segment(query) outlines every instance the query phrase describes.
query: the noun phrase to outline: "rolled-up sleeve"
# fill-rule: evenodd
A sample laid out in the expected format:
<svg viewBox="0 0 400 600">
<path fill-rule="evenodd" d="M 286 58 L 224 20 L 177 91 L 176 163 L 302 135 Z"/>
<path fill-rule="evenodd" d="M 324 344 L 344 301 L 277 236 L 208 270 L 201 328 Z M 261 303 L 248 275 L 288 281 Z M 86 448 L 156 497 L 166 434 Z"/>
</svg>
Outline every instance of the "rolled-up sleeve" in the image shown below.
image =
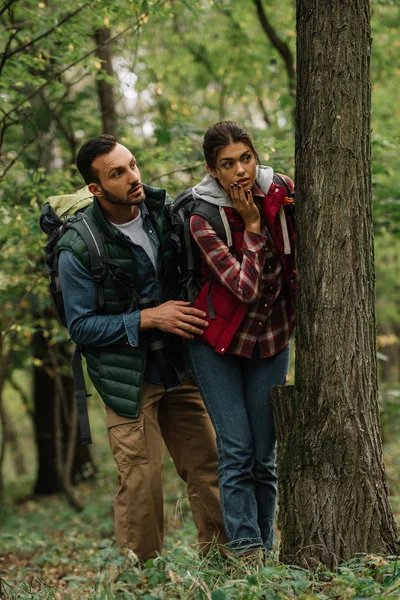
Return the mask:
<svg viewBox="0 0 400 600">
<path fill-rule="evenodd" d="M 140 311 L 134 311 L 130 313 L 122 313 L 118 315 L 97 315 L 98 308 L 97 289 L 91 274 L 70 251 L 61 251 L 59 258 L 59 274 L 68 328 L 72 340 L 78 345 L 95 346 L 104 346 L 119 343 L 127 342 L 132 346 L 139 346 Z"/>
</svg>

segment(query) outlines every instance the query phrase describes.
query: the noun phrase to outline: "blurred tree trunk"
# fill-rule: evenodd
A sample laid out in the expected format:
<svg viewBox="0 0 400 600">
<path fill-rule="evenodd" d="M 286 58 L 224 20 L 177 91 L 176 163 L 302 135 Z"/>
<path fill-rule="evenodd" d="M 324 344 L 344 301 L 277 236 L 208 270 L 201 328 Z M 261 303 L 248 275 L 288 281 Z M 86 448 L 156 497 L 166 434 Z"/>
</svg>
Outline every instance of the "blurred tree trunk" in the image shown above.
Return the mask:
<svg viewBox="0 0 400 600">
<path fill-rule="evenodd" d="M 117 116 L 115 108 L 115 98 L 113 85 L 109 78 L 115 78 L 112 62 L 111 46 L 108 42 L 110 38 L 110 32 L 109 28 L 104 28 L 95 32 L 95 42 L 98 47 L 96 50 L 96 55 L 102 63 L 102 67 L 99 75 L 101 76 L 103 71 L 108 78 L 97 78 L 96 82 L 103 126 L 103 133 L 112 135 L 118 137 Z"/>
<path fill-rule="evenodd" d="M 274 412 L 278 443 L 278 470 L 282 532 L 281 559 L 286 563 L 312 567 L 322 563 L 331 568 L 359 553 L 396 553 L 397 529 L 389 501 L 380 434 L 377 385 L 374 268 L 371 205 L 370 105 L 370 8 L 368 0 L 320 2 L 297 0 L 297 71 L 296 208 L 298 276 L 296 362 L 295 387 L 277 389 L 274 399 Z"/>
<path fill-rule="evenodd" d="M 5 358 L 3 348 L 3 336 L 0 334 L 0 426 L 1 430 L 0 447 L 0 506 L 2 506 L 4 495 L 4 478 L 3 469 L 7 439 L 6 430 L 6 419 L 4 409 L 4 402 L 3 393 L 6 375 Z"/>
<path fill-rule="evenodd" d="M 19 476 L 25 475 L 27 471 L 26 467 L 25 458 L 21 446 L 18 434 L 11 416 L 4 403 L 3 402 L 2 410 L 3 432 L 6 444 L 9 448 L 16 475 Z"/>
<path fill-rule="evenodd" d="M 93 464 L 88 446 L 80 445 L 79 436 L 74 434 L 77 427 L 77 417 L 75 408 L 74 385 L 72 376 L 63 372 L 71 369 L 68 354 L 64 345 L 58 344 L 56 351 L 59 358 L 58 364 L 54 365 L 53 359 L 55 348 L 50 348 L 47 339 L 42 332 L 37 332 L 34 338 L 34 353 L 41 365 L 34 368 L 34 391 L 35 407 L 34 420 L 38 459 L 38 472 L 34 491 L 35 495 L 46 495 L 62 491 L 67 491 L 64 486 L 70 487 L 88 465 L 93 472 Z M 74 437 L 72 441 L 74 447 L 72 465 L 68 465 L 68 448 L 71 441 L 71 432 Z M 65 478 L 65 469 L 70 469 L 69 482 Z M 61 382 L 63 397 L 60 401 L 60 390 L 57 381 Z M 61 442 L 61 457 L 58 447 Z"/>
</svg>

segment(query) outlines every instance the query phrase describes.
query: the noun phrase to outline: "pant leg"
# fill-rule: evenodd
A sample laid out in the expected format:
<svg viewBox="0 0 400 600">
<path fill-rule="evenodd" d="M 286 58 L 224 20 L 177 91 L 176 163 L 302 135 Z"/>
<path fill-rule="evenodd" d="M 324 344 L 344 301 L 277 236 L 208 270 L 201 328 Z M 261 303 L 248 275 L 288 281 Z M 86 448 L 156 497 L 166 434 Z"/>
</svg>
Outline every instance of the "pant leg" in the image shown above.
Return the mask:
<svg viewBox="0 0 400 600">
<path fill-rule="evenodd" d="M 141 400 L 141 411 L 137 420 L 119 416 L 106 406 L 109 441 L 118 468 L 119 489 L 115 498 L 115 529 L 117 545 L 121 548 L 130 548 L 143 560 L 154 557 L 161 552 L 163 540 L 163 504 L 162 471 L 164 451 L 158 420 L 158 404 L 165 391 L 163 387 L 144 383 Z"/>
<path fill-rule="evenodd" d="M 262 541 L 258 522 L 257 505 L 255 493 L 255 482 L 253 472 L 253 441 L 245 403 L 242 362 L 248 359 L 231 355 L 220 355 L 209 346 L 199 340 L 193 340 L 187 345 L 190 363 L 195 380 L 199 388 L 216 431 L 219 456 L 218 462 L 221 503 L 226 531 L 230 548 L 239 554 L 262 546 Z"/>
<path fill-rule="evenodd" d="M 254 463 L 253 472 L 255 480 L 255 489 L 258 511 L 258 521 L 263 542 L 266 548 L 271 549 L 273 544 L 274 522 L 276 510 L 276 495 L 277 485 L 275 455 L 275 433 L 272 412 L 270 404 L 270 394 L 273 386 L 284 384 L 288 368 L 289 358 L 289 345 L 273 357 L 261 359 L 257 347 L 251 359 L 246 362 L 245 375 L 245 386 L 246 404 L 252 435 L 254 451 Z"/>
<path fill-rule="evenodd" d="M 187 485 L 187 492 L 194 520 L 197 528 L 200 547 L 201 552 L 205 554 L 208 550 L 213 539 L 224 546 L 227 542 L 224 529 L 219 496 L 217 465 L 217 454 L 214 430 L 199 392 L 197 388 L 191 380 L 187 378 L 181 388 L 166 394 L 160 402 L 159 409 L 159 423 L 164 440 L 176 467 L 178 473 Z"/>
</svg>

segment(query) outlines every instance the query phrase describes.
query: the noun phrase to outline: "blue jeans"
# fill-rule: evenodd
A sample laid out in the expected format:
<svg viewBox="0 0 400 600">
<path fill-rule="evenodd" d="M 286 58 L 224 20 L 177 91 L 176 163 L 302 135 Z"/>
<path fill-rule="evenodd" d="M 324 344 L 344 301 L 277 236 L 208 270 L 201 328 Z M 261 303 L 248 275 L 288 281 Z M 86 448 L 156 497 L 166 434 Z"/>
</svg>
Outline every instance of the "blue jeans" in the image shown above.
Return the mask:
<svg viewBox="0 0 400 600">
<path fill-rule="evenodd" d="M 273 527 L 276 509 L 276 497 L 275 434 L 270 403 L 270 393 L 273 386 L 284 384 L 289 364 L 289 345 L 273 357 L 261 359 L 257 346 L 251 359 L 233 355 L 222 355 L 200 340 L 191 340 L 187 345 L 190 364 L 195 381 L 198 386 L 211 418 L 216 433 L 219 456 L 218 462 L 220 495 L 226 533 L 232 550 L 239 554 L 261 547 L 271 550 L 273 541 Z"/>
</svg>

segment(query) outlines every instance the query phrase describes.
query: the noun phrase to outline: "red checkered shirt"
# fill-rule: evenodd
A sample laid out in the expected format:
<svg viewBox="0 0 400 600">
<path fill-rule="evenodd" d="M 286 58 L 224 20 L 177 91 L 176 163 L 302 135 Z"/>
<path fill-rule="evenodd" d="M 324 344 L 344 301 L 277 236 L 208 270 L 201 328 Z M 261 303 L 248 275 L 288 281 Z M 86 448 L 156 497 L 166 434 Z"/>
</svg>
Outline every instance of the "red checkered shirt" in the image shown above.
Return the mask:
<svg viewBox="0 0 400 600">
<path fill-rule="evenodd" d="M 295 325 L 295 312 L 294 301 L 289 286 L 285 281 L 282 266 L 278 252 L 262 218 L 260 235 L 245 230 L 242 245 L 243 257 L 241 262 L 230 252 L 228 246 L 219 238 L 211 225 L 201 216 L 195 215 L 190 218 L 190 230 L 206 261 L 208 267 L 220 282 L 238 298 L 248 304 L 248 311 L 240 327 L 236 332 L 226 352 L 245 357 L 251 357 L 257 341 L 261 358 L 273 356 L 287 345 Z M 257 203 L 258 190 L 253 190 L 253 195 Z"/>
</svg>

